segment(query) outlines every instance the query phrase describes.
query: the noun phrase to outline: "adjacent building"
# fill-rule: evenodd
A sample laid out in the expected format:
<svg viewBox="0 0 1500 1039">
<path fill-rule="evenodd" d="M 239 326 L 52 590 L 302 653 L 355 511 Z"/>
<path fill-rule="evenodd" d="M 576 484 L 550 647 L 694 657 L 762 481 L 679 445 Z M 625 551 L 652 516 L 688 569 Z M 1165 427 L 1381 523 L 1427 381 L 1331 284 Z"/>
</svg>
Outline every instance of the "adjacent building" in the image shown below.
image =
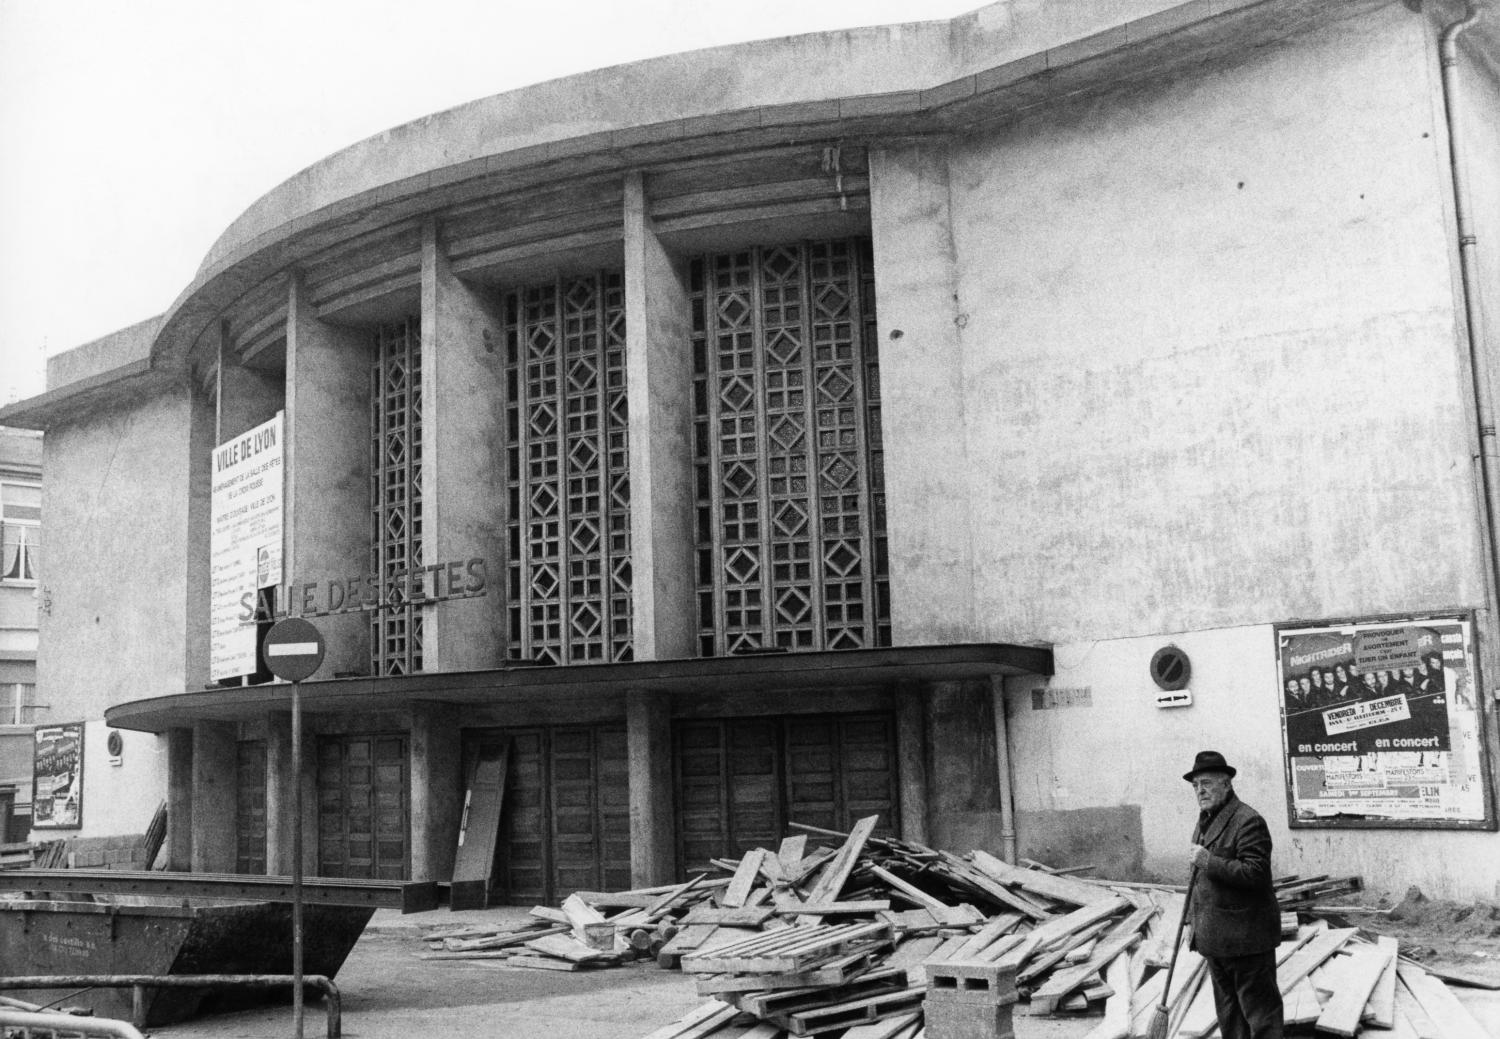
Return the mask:
<svg viewBox="0 0 1500 1039">
<path fill-rule="evenodd" d="M 165 314 L 51 359 L 46 393 L 0 410 L 0 422 L 45 430 L 47 555 L 38 667 L 55 723 L 76 726 L 82 745 L 80 836 L 141 831 L 166 799 L 171 865 L 202 871 L 287 872 L 297 817 L 310 873 L 448 880 L 475 794 L 504 801 L 489 897 L 528 902 L 582 889 L 663 883 L 704 861 L 777 840 L 793 820 L 843 831 L 863 816 L 919 842 L 1179 879 L 1195 809 L 1181 776 L 1201 748 L 1221 749 L 1240 769 L 1237 788 L 1272 821 L 1279 873 L 1351 873 L 1440 895 L 1491 894 L 1500 878 L 1494 783 L 1496 305 L 1500 274 L 1500 12 L 1395 0 L 1002 0 L 960 18 L 800 36 L 677 55 L 564 78 L 439 112 L 336 153 L 271 191 L 229 227 Z M 308 616 L 327 642 L 323 667 L 301 686 L 305 802 L 295 812 L 290 685 L 269 679 L 255 642 L 282 615 Z"/>
<path fill-rule="evenodd" d="M 36 670 L 42 541 L 41 514 L 42 437 L 34 431 L 0 427 L 0 844 L 22 842 L 29 830 L 33 752 L 33 723 L 44 720 L 38 698 Z"/>
</svg>

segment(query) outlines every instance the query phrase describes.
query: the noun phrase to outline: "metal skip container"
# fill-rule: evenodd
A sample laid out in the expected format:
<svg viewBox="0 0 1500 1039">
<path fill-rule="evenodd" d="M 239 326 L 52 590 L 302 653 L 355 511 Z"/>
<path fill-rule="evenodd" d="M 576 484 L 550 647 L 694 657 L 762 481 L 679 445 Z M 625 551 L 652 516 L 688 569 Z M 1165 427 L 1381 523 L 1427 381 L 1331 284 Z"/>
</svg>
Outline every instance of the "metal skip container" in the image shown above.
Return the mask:
<svg viewBox="0 0 1500 1039">
<path fill-rule="evenodd" d="M 220 899 L 131 896 L 109 901 L 0 899 L 0 976 L 27 978 L 37 975 L 291 974 L 292 906 L 283 902 L 249 902 Z M 305 907 L 304 973 L 334 978 L 374 912 L 374 907 L 313 904 Z M 291 998 L 290 986 L 277 989 L 147 988 L 143 1026 L 165 1025 L 192 1017 L 211 995 L 215 1005 L 230 1006 Z M 133 994 L 130 988 L 96 988 L 80 992 L 69 989 L 0 992 L 36 1003 L 88 1007 L 100 1016 L 131 1019 Z"/>
</svg>

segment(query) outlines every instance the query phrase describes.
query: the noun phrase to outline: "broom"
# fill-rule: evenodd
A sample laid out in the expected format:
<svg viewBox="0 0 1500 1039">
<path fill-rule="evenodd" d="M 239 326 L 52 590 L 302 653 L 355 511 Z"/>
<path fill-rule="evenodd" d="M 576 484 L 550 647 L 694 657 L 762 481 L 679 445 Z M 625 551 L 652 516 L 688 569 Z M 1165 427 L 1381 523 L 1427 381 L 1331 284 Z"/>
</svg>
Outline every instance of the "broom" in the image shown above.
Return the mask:
<svg viewBox="0 0 1500 1039">
<path fill-rule="evenodd" d="M 1189 906 L 1198 868 L 1194 866 L 1191 871 L 1189 883 L 1179 923 L 1160 1002 L 1155 1009 L 1147 1033 L 1147 1039 L 1166 1039 L 1169 1022 L 1169 1012 L 1167 1004 L 1172 977 L 1180 950 L 1183 931 L 1187 919 Z"/>
</svg>

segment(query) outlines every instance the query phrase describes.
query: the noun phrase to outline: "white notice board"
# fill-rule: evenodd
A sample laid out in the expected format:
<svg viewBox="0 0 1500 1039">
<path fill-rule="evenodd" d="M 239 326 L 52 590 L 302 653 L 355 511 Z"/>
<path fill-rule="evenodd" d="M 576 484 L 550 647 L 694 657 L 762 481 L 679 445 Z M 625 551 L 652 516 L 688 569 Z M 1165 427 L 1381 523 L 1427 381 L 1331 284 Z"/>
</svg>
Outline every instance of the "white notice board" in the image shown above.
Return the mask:
<svg viewBox="0 0 1500 1039">
<path fill-rule="evenodd" d="M 279 585 L 282 579 L 284 472 L 283 456 L 284 412 L 280 412 L 271 420 L 214 448 L 211 457 L 211 677 L 214 681 L 250 674 L 257 671 L 255 605 L 257 589 Z"/>
</svg>

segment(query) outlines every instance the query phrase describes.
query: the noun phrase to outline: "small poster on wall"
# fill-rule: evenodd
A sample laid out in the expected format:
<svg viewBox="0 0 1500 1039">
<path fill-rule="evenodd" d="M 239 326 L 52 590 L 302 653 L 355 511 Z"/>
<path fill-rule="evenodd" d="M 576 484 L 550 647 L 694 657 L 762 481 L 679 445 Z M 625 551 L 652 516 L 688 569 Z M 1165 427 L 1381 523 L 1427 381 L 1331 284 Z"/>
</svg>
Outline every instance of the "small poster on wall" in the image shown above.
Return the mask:
<svg viewBox="0 0 1500 1039">
<path fill-rule="evenodd" d="M 1495 829 L 1495 817 L 1488 787 L 1489 767 L 1482 738 L 1484 704 L 1476 671 L 1472 616 L 1455 615 L 1282 625 L 1276 631 L 1290 826 L 1295 827 L 1411 827 Z"/>
<path fill-rule="evenodd" d="M 34 732 L 32 827 L 63 829 L 81 827 L 82 779 L 84 726 L 81 722 L 37 727 Z"/>
</svg>

